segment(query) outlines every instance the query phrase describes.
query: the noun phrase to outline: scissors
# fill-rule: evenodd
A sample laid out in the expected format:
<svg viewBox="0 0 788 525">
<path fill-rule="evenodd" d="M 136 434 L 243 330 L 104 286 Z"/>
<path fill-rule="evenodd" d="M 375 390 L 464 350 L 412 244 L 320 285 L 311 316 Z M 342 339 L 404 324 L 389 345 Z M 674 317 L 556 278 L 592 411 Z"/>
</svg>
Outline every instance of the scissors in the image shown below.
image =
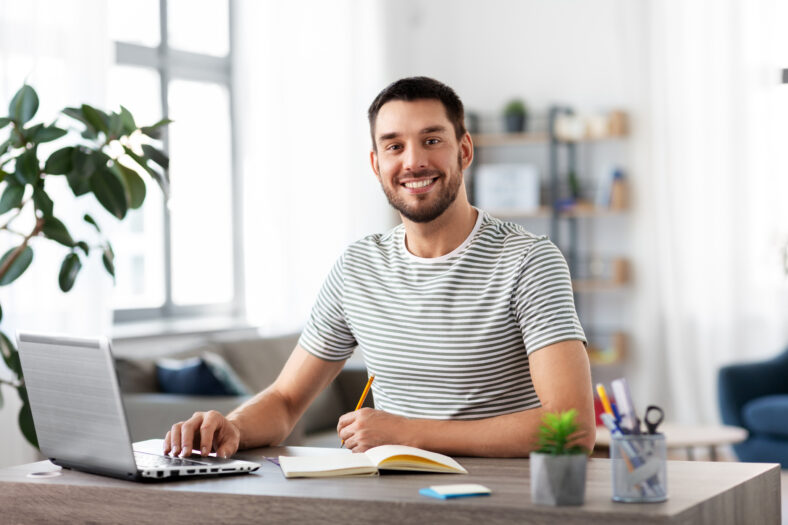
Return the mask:
<svg viewBox="0 0 788 525">
<path fill-rule="evenodd" d="M 664 416 L 664 412 L 661 407 L 654 405 L 648 406 L 644 415 L 644 423 L 647 429 L 648 433 L 652 435 L 657 433 L 658 426 L 663 422 Z"/>
</svg>

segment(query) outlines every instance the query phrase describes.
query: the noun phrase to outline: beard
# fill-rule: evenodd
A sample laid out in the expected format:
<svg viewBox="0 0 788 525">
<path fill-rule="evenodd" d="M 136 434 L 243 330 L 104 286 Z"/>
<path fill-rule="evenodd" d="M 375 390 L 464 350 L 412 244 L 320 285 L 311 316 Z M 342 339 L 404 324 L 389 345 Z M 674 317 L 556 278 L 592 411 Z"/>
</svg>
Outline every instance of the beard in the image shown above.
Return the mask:
<svg viewBox="0 0 788 525">
<path fill-rule="evenodd" d="M 404 217 L 413 222 L 420 223 L 430 222 L 441 216 L 456 199 L 463 180 L 461 165 L 462 160 L 459 153 L 457 158 L 458 164 L 457 172 L 447 177 L 447 173 L 436 169 L 412 172 L 412 176 L 422 179 L 440 177 L 446 184 L 445 188 L 434 198 L 434 202 L 430 203 L 423 202 L 430 198 L 431 193 L 415 195 L 420 204 L 410 205 L 398 194 L 396 188 L 387 186 L 384 182 L 385 178 L 381 172 L 381 186 L 390 205 Z"/>
</svg>

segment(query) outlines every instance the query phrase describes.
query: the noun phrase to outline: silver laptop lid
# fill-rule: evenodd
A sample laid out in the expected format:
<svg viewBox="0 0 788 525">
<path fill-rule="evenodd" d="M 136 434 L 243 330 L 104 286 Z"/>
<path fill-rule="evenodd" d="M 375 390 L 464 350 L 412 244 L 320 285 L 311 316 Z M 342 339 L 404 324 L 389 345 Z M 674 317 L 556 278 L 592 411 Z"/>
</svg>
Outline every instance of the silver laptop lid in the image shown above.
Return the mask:
<svg viewBox="0 0 788 525">
<path fill-rule="evenodd" d="M 117 472 L 135 472 L 136 467 L 119 387 L 112 359 L 109 342 L 106 337 L 84 338 L 19 332 L 17 336 L 20 358 L 40 449 L 46 457 Z"/>
</svg>

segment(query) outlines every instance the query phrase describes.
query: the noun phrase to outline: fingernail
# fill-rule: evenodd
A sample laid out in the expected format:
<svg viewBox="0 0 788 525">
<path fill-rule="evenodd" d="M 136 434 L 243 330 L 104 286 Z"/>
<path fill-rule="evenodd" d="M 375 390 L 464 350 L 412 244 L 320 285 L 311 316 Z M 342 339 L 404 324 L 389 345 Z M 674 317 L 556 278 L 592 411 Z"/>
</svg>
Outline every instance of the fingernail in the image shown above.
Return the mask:
<svg viewBox="0 0 788 525">
<path fill-rule="evenodd" d="M 204 456 L 208 455 L 209 452 L 207 447 L 202 447 L 201 450 L 201 455 Z"/>
</svg>

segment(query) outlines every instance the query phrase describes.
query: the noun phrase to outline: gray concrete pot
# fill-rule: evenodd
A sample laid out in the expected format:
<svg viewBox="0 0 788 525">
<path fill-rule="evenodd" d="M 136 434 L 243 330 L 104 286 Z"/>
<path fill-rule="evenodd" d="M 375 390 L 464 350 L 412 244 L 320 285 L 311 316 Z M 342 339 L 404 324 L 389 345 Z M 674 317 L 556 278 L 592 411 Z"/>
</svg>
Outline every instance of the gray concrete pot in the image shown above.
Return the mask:
<svg viewBox="0 0 788 525">
<path fill-rule="evenodd" d="M 583 505 L 585 492 L 587 454 L 552 455 L 534 452 L 530 454 L 531 494 L 533 503 L 556 506 L 571 505 Z"/>
</svg>

